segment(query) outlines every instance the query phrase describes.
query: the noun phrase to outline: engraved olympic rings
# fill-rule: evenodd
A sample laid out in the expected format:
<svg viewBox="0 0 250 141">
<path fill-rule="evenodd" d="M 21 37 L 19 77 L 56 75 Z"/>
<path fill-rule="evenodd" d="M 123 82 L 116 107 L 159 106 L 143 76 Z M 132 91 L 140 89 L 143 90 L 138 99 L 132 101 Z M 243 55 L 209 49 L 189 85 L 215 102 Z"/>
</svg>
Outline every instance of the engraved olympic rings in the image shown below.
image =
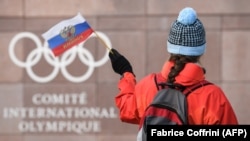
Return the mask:
<svg viewBox="0 0 250 141">
<path fill-rule="evenodd" d="M 85 48 L 84 49 L 84 45 L 85 41 L 77 45 L 77 47 L 73 47 L 62 54 L 60 59 L 57 57 L 52 57 L 54 56 L 52 52 L 49 48 L 47 42 L 44 42 L 43 47 L 42 44 L 39 38 L 34 34 L 30 32 L 22 32 L 15 35 L 10 42 L 9 47 L 9 54 L 11 59 L 16 65 L 20 67 L 25 68 L 27 73 L 31 79 L 39 83 L 46 83 L 51 81 L 56 77 L 60 70 L 61 70 L 62 75 L 69 81 L 76 83 L 78 83 L 82 82 L 86 80 L 91 76 L 93 72 L 95 67 L 98 67 L 105 64 L 109 58 L 108 57 L 109 50 L 106 50 L 105 54 L 104 55 L 101 59 L 96 61 L 90 51 Z M 28 38 L 34 41 L 36 48 L 31 51 L 28 55 L 25 61 L 22 61 L 18 59 L 15 53 L 15 46 L 18 41 L 23 38 Z M 35 65 L 40 61 L 41 57 L 45 57 L 44 58 L 47 62 L 49 64 L 54 67 L 52 71 L 49 75 L 45 76 L 40 76 L 36 75 L 32 69 L 32 67 Z M 69 73 L 66 68 L 69 65 L 73 62 L 76 57 L 79 57 L 79 60 L 84 64 L 88 66 L 88 68 L 86 72 L 81 76 L 74 76 Z M 87 40 L 93 37 L 97 37 L 96 35 L 97 33 L 99 38 L 100 38 L 111 48 L 112 48 L 111 43 L 109 39 L 104 33 L 96 31 L 96 33 L 91 35 Z"/>
</svg>

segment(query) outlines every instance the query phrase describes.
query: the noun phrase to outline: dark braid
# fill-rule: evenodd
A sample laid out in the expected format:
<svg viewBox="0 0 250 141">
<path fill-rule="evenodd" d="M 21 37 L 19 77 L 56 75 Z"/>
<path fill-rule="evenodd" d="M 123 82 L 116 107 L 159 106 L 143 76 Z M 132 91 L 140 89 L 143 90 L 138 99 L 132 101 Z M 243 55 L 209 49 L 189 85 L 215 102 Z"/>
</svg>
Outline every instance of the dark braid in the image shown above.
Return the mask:
<svg viewBox="0 0 250 141">
<path fill-rule="evenodd" d="M 182 71 L 185 66 L 186 63 L 192 62 L 194 63 L 199 62 L 199 60 L 200 56 L 189 56 L 181 55 L 171 54 L 170 59 L 169 57 L 169 61 L 174 62 L 174 66 L 171 69 L 169 74 L 168 75 L 168 83 L 174 83 L 175 81 L 175 77 Z"/>
</svg>

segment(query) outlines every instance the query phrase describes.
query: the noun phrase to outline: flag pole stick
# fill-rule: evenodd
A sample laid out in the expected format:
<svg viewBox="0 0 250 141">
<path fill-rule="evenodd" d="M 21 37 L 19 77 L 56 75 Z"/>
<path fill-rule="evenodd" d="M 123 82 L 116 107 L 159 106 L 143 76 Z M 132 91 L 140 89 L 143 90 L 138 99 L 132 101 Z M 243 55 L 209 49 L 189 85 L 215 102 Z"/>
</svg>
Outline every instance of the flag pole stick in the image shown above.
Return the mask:
<svg viewBox="0 0 250 141">
<path fill-rule="evenodd" d="M 104 42 L 102 38 L 100 38 L 100 36 L 95 32 L 97 31 L 93 30 L 97 37 L 105 46 L 109 51 L 113 54 L 113 53 L 110 47 Z"/>
</svg>

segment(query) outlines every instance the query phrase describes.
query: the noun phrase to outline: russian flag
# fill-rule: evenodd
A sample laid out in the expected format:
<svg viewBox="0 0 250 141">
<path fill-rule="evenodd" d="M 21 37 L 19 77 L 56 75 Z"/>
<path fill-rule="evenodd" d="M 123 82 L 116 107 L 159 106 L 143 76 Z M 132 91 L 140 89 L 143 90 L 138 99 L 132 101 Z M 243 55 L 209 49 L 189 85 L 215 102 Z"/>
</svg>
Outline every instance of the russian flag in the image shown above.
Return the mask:
<svg viewBox="0 0 250 141">
<path fill-rule="evenodd" d="M 88 38 L 94 31 L 93 30 L 89 25 L 85 19 L 84 19 L 80 13 L 79 12 L 76 16 L 70 19 L 64 20 L 57 24 L 51 28 L 46 32 L 42 34 L 42 37 L 48 42 L 49 46 L 50 50 L 51 49 L 55 56 L 59 56 L 60 55 L 67 50 L 76 45 L 82 42 Z"/>
</svg>

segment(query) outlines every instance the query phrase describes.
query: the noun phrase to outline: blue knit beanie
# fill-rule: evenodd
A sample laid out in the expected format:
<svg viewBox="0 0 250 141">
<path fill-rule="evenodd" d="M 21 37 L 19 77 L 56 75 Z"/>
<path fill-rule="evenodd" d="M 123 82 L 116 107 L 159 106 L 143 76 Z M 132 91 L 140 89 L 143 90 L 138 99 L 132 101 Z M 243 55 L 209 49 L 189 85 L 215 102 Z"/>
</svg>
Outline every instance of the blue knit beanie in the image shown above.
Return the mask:
<svg viewBox="0 0 250 141">
<path fill-rule="evenodd" d="M 202 23 L 197 17 L 196 11 L 193 8 L 187 7 L 183 9 L 182 9 L 179 14 L 177 20 L 172 24 L 169 35 L 167 43 L 167 48 L 168 52 L 174 54 L 178 54 L 190 56 L 198 56 L 202 55 L 205 51 L 206 47 L 206 40 L 205 31 L 204 27 Z"/>
</svg>

